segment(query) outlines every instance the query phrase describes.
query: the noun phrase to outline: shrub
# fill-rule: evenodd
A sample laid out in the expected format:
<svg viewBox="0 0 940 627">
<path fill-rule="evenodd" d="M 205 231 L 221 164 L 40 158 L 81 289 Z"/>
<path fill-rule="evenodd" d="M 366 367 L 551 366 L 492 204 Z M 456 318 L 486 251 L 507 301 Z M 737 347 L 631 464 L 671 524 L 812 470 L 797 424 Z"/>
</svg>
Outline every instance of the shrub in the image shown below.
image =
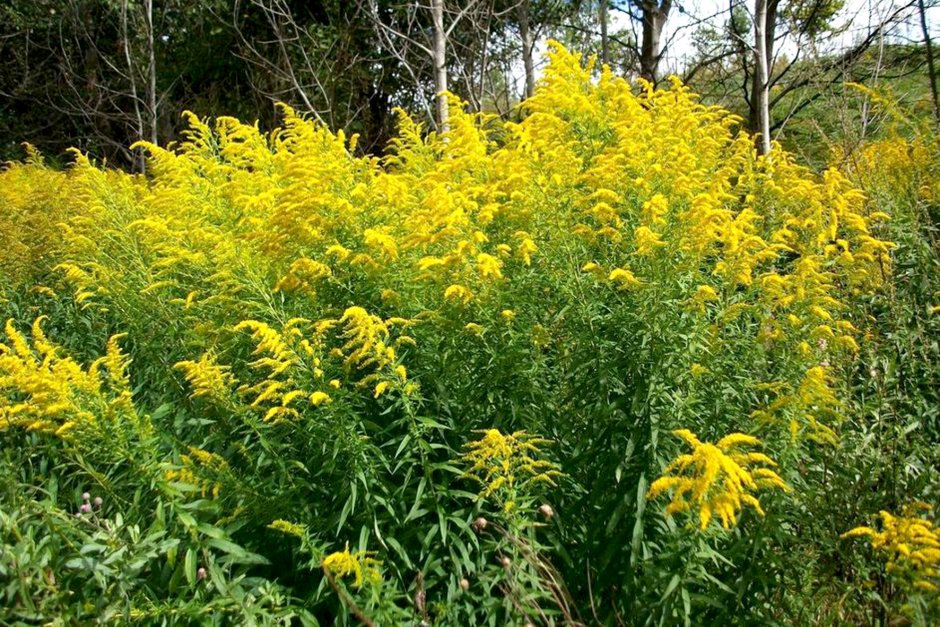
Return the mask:
<svg viewBox="0 0 940 627">
<path fill-rule="evenodd" d="M 417 619 L 446 624 L 648 621 L 677 622 L 769 621 L 824 613 L 848 577 L 824 579 L 825 568 L 848 563 L 834 520 L 832 464 L 851 464 L 857 439 L 873 427 L 859 388 L 859 364 L 878 330 L 869 312 L 893 274 L 887 217 L 836 167 L 816 176 L 781 149 L 759 158 L 735 116 L 703 104 L 676 80 L 665 90 L 639 89 L 554 44 L 544 78 L 516 124 L 466 112 L 455 98 L 447 134 L 428 133 L 401 111 L 398 135 L 384 158 L 354 157 L 351 140 L 283 108 L 284 126 L 268 134 L 228 117 L 209 123 L 187 113 L 190 127 L 179 146 L 137 145 L 149 153 L 146 177 L 99 169 L 81 154 L 66 173 L 15 163 L 0 175 L 0 224 L 34 221 L 3 254 L 7 333 L 0 359 L 0 401 L 6 468 L 24 467 L 3 499 L 51 480 L 73 492 L 94 483 L 126 506 L 122 519 L 158 534 L 127 546 L 135 560 L 121 588 L 105 587 L 104 602 L 121 597 L 120 615 L 181 622 L 225 616 L 244 622 L 360 620 L 381 625 Z M 71 378 L 84 383 L 66 394 L 92 426 L 115 423 L 125 436 L 78 446 L 63 424 L 27 423 L 17 416 L 44 412 L 35 380 L 70 389 Z M 38 321 L 28 342 L 20 329 L 42 316 L 61 347 L 51 348 Z M 34 217 L 47 200 L 36 189 L 55 189 L 55 220 Z M 54 594 L 38 613 L 49 617 L 72 600 Z M 805 573 L 824 582 L 816 593 L 796 587 Z M 674 518 L 689 493 L 698 516 Z M 677 488 L 672 507 L 648 499 Z M 21 604 L 32 594 L 22 582 L 11 587 Z M 696 447 L 684 456 L 672 431 Z M 23 569 L 4 557 L 5 575 Z M 49 509 L 37 525 L 61 520 Z M 94 361 L 105 345 L 105 371 Z"/>
</svg>

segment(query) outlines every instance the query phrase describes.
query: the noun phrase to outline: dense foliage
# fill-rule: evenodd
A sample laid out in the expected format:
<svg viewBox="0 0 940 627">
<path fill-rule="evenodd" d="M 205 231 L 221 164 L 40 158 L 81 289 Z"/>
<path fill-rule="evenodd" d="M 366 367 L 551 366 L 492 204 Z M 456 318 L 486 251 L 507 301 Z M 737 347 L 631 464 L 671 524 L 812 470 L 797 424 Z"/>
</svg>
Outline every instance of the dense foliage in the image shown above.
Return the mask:
<svg viewBox="0 0 940 627">
<path fill-rule="evenodd" d="M 705 105 L 678 82 L 660 91 L 631 85 L 556 45 L 535 96 L 525 101 L 517 124 L 463 112 L 455 98 L 448 133 L 429 133 L 399 110 L 399 131 L 385 158 L 355 157 L 351 139 L 284 109 L 282 127 L 269 135 L 229 117 L 206 122 L 190 114 L 186 140 L 178 146 L 143 145 L 150 154 L 146 177 L 97 167 L 79 152 L 66 172 L 46 167 L 38 153 L 0 173 L 0 311 L 8 321 L 0 343 L 2 615 L 4 622 L 127 620 L 176 623 L 530 624 L 932 621 L 940 610 L 940 535 L 930 505 L 938 500 L 938 356 L 937 145 L 931 135 L 903 127 L 816 175 L 780 148 L 761 158 L 735 116 Z"/>
</svg>

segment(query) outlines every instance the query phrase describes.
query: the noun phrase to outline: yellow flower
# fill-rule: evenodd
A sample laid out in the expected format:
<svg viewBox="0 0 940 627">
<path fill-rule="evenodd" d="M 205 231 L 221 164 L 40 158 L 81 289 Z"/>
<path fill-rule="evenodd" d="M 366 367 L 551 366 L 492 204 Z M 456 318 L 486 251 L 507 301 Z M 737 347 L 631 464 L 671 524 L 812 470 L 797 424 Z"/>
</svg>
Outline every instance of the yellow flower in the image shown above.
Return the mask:
<svg viewBox="0 0 940 627">
<path fill-rule="evenodd" d="M 937 592 L 940 587 L 940 527 L 917 513 L 930 511 L 930 506 L 921 502 L 914 502 L 904 507 L 902 515 L 897 516 L 885 511 L 880 512 L 882 531 L 865 526 L 856 527 L 840 536 L 844 539 L 867 536 L 873 549 L 882 555 L 887 562 L 887 570 L 900 576 L 914 588 L 930 592 Z"/>
<path fill-rule="evenodd" d="M 527 233 L 523 231 L 520 231 L 515 234 L 521 241 L 517 249 L 517 253 L 525 265 L 527 266 L 531 265 L 531 255 L 538 251 L 538 249 L 535 243 Z"/>
<path fill-rule="evenodd" d="M 603 268 L 598 264 L 594 262 L 587 262 L 582 266 L 581 271 L 592 274 L 599 278 L 603 278 L 604 274 L 605 274 Z"/>
<path fill-rule="evenodd" d="M 366 246 L 378 250 L 382 255 L 388 259 L 397 259 L 398 255 L 398 248 L 396 242 L 391 236 L 376 229 L 365 229 L 363 232 L 363 239 Z"/>
<path fill-rule="evenodd" d="M 229 372 L 229 367 L 216 364 L 216 357 L 211 353 L 205 353 L 196 361 L 182 361 L 175 364 L 174 369 L 181 370 L 193 390 L 192 394 L 193 398 L 205 397 L 218 400 L 223 398 L 227 395 L 231 385 L 236 381 Z"/>
<path fill-rule="evenodd" d="M 311 405 L 318 406 L 331 402 L 330 396 L 324 392 L 320 391 L 314 391 L 309 398 Z"/>
<path fill-rule="evenodd" d="M 540 447 L 551 442 L 544 439 L 533 436 L 523 431 L 518 431 L 507 435 L 496 429 L 483 430 L 481 438 L 465 445 L 467 452 L 460 460 L 471 465 L 466 474 L 474 478 L 484 486 L 480 494 L 481 499 L 496 495 L 502 503 L 502 494 L 508 499 L 512 499 L 517 488 L 524 488 L 540 482 L 555 486 L 554 479 L 561 474 L 556 465 L 546 460 L 541 460 L 536 457 L 540 451 Z"/>
<path fill-rule="evenodd" d="M 708 285 L 698 285 L 694 298 L 701 303 L 719 300 L 719 296 L 714 288 Z"/>
<path fill-rule="evenodd" d="M 665 242 L 660 239 L 659 235 L 654 232 L 646 226 L 636 227 L 634 233 L 634 237 L 636 248 L 636 253 L 642 256 L 651 255 L 659 247 L 665 246 Z"/>
<path fill-rule="evenodd" d="M 467 288 L 464 286 L 455 284 L 449 286 L 444 293 L 444 298 L 448 300 L 455 300 L 460 302 L 464 305 L 468 304 L 473 299 L 473 293 Z"/>
<path fill-rule="evenodd" d="M 499 279 L 503 278 L 501 270 L 502 263 L 499 259 L 491 255 L 485 253 L 481 253 L 476 256 L 477 264 L 477 269 L 482 279 Z"/>
<path fill-rule="evenodd" d="M 736 433 L 724 437 L 715 444 L 703 443 L 689 430 L 681 429 L 672 432 L 692 447 L 692 453 L 681 455 L 667 466 L 662 477 L 653 482 L 647 494 L 647 499 L 654 499 L 668 491 L 673 491 L 672 499 L 666 509 L 667 514 L 697 510 L 700 530 L 706 529 L 713 517 L 717 516 L 726 530 L 737 524 L 739 513 L 746 504 L 760 515 L 765 514 L 754 492 L 773 487 L 789 492 L 789 488 L 770 467 L 777 465 L 767 455 L 755 452 L 738 452 L 739 447 L 758 445 L 760 440 L 746 434 Z M 763 464 L 763 467 L 752 468 L 756 464 Z"/>
<path fill-rule="evenodd" d="M 274 530 L 279 531 L 288 535 L 292 535 L 302 539 L 305 535 L 305 530 L 303 526 L 280 519 L 278 519 L 271 522 L 267 527 Z"/>
<path fill-rule="evenodd" d="M 375 385 L 374 392 L 374 398 L 377 398 L 387 391 L 391 384 L 387 381 L 382 381 Z"/>
<path fill-rule="evenodd" d="M 362 550 L 350 552 L 348 542 L 343 551 L 332 553 L 323 558 L 321 565 L 324 571 L 332 576 L 341 578 L 352 575 L 354 579 L 353 585 L 359 589 L 366 580 L 376 584 L 382 579 L 378 567 L 381 563 L 373 558 L 374 553 Z"/>
<path fill-rule="evenodd" d="M 641 281 L 635 277 L 635 276 L 630 270 L 622 268 L 617 268 L 610 272 L 608 279 L 611 282 L 616 284 L 620 290 L 625 290 L 642 285 Z"/>
<path fill-rule="evenodd" d="M 153 430 L 149 419 L 137 413 L 133 403 L 129 377 L 127 371 L 129 361 L 120 349 L 119 342 L 123 335 L 114 335 L 108 340 L 104 355 L 85 368 L 66 355 L 62 349 L 47 338 L 42 328 L 45 317 L 41 316 L 32 325 L 32 346 L 16 328 L 12 320 L 7 321 L 4 329 L 8 343 L 0 342 L 0 430 L 16 427 L 53 434 L 64 439 L 93 444 L 93 438 L 76 439 L 78 433 L 113 438 L 117 432 L 123 437 L 145 437 Z"/>
<path fill-rule="evenodd" d="M 396 357 L 394 349 L 389 344 L 390 339 L 388 324 L 377 316 L 370 314 L 363 307 L 354 306 L 346 309 L 342 317 L 335 321 L 344 325 L 344 330 L 342 336 L 346 341 L 341 350 L 345 357 L 345 365 L 349 368 L 363 369 L 372 366 L 381 369 L 394 362 Z"/>
<path fill-rule="evenodd" d="M 501 311 L 501 317 L 507 322 L 511 322 L 515 319 L 516 315 L 515 311 L 509 309 L 505 309 Z"/>
<path fill-rule="evenodd" d="M 657 225 L 666 223 L 664 217 L 668 211 L 668 199 L 661 194 L 655 194 L 651 199 L 644 203 L 643 208 L 644 219 L 651 224 Z"/>
<path fill-rule="evenodd" d="M 274 291 L 283 291 L 287 292 L 299 290 L 313 291 L 313 284 L 332 275 L 332 269 L 321 262 L 302 257 L 292 263 L 286 275 L 280 279 L 274 287 Z"/>
<path fill-rule="evenodd" d="M 188 453 L 180 456 L 181 464 L 178 468 L 167 470 L 164 475 L 168 481 L 178 481 L 198 488 L 203 497 L 210 494 L 214 498 L 218 498 L 222 488 L 223 480 L 231 480 L 231 475 L 227 461 L 219 455 L 196 447 L 189 447 Z"/>
<path fill-rule="evenodd" d="M 465 325 L 465 330 L 471 334 L 478 336 L 482 336 L 485 330 L 483 326 L 477 323 L 470 322 Z"/>
</svg>

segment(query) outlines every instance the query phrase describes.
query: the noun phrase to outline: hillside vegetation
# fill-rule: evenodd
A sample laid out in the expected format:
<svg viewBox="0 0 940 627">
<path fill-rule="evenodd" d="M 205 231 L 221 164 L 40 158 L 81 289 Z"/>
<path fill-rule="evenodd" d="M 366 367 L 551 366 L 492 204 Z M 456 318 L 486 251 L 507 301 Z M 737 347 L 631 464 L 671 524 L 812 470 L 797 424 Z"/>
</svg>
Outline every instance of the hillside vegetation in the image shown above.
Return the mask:
<svg viewBox="0 0 940 627">
<path fill-rule="evenodd" d="M 143 176 L 98 166 L 78 152 L 65 170 L 46 167 L 37 152 L 0 175 L 0 399 L 0 622 L 9 623 L 549 625 L 554 624 L 931 624 L 940 619 L 940 532 L 934 507 L 940 499 L 940 270 L 936 227 L 940 213 L 936 138 L 870 93 L 893 121 L 881 139 L 832 160 L 840 166 L 812 172 L 780 147 L 760 158 L 738 118 L 700 101 L 677 81 L 658 90 L 632 85 L 555 44 L 535 95 L 523 103 L 516 123 L 465 113 L 455 97 L 446 134 L 429 133 L 400 110 L 397 134 L 383 158 L 355 157 L 355 141 L 284 108 L 281 127 L 269 133 L 229 117 L 206 121 L 190 113 L 185 141 L 173 147 L 150 146 Z"/>
</svg>

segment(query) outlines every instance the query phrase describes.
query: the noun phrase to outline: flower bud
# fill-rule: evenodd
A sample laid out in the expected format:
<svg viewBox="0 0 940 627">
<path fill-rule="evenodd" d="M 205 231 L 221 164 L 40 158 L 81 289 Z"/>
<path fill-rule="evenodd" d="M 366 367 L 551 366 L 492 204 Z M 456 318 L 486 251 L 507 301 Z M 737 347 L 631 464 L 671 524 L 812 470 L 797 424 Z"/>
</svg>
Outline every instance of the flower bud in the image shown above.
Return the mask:
<svg viewBox="0 0 940 627">
<path fill-rule="evenodd" d="M 87 503 L 83 503 L 80 508 L 81 513 L 89 513 L 91 510 L 91 505 Z"/>
<path fill-rule="evenodd" d="M 86 491 L 87 492 L 83 492 L 82 497 L 83 501 L 88 501 L 91 497 L 90 498 L 90 493 Z"/>
<path fill-rule="evenodd" d="M 204 567 L 200 567 L 197 571 L 197 580 L 201 581 L 205 579 L 207 574 L 206 570 Z"/>
<path fill-rule="evenodd" d="M 99 496 L 94 498 L 93 503 L 93 504 L 96 509 L 100 509 L 103 503 L 103 498 Z"/>
<path fill-rule="evenodd" d="M 482 516 L 475 519 L 472 524 L 474 528 L 477 532 L 481 532 L 487 528 L 489 522 Z"/>
<path fill-rule="evenodd" d="M 499 558 L 499 562 L 504 568 L 508 568 L 512 565 L 512 561 L 509 557 L 504 555 Z"/>
<path fill-rule="evenodd" d="M 549 519 L 553 517 L 555 513 L 552 507 L 548 504 L 543 504 L 539 507 L 539 511 L 544 517 Z"/>
<path fill-rule="evenodd" d="M 461 578 L 459 584 L 460 588 L 464 591 L 465 591 L 469 590 L 470 586 L 470 582 L 465 578 Z"/>
</svg>

